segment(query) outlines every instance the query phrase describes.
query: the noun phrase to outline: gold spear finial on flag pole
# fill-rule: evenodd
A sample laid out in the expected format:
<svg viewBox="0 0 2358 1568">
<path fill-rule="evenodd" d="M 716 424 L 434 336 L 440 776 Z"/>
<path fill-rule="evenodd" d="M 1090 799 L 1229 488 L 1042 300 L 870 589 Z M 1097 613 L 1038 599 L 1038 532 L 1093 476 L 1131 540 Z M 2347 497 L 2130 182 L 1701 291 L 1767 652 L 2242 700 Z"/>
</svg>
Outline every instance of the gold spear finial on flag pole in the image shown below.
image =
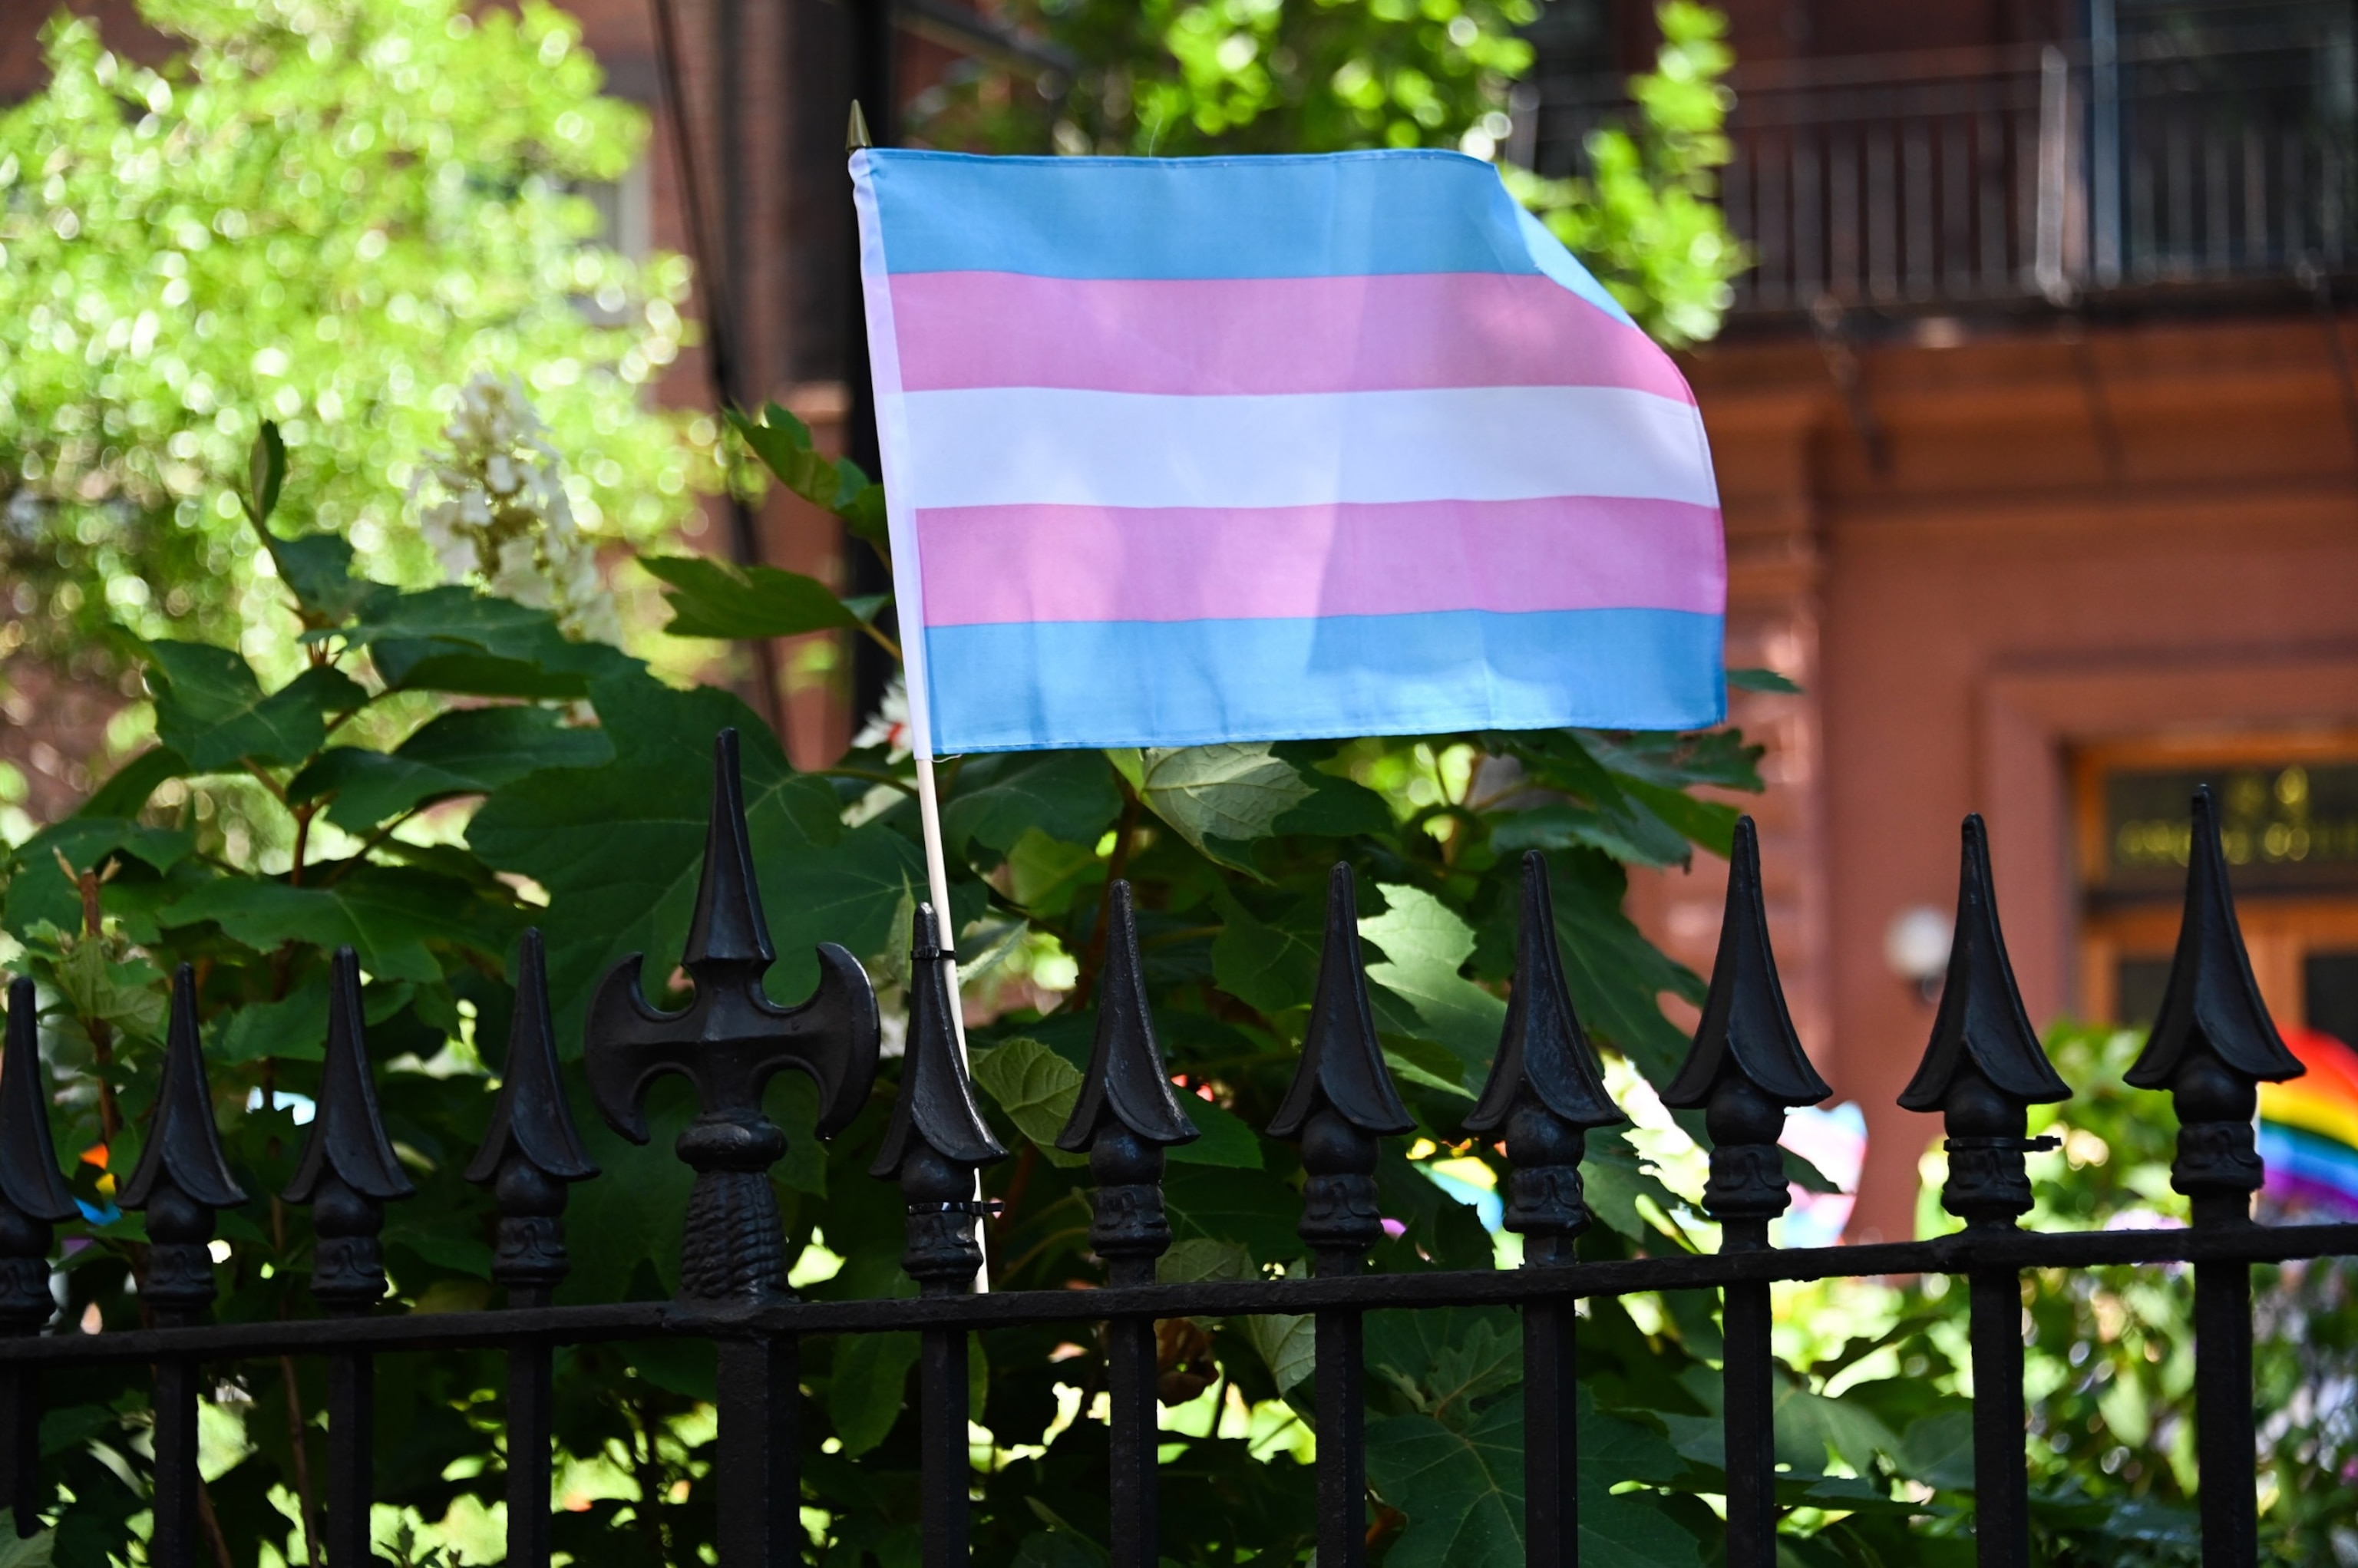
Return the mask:
<svg viewBox="0 0 2358 1568">
<path fill-rule="evenodd" d="M 873 141 L 860 104 L 856 98 L 850 104 L 847 134 L 846 153 L 871 147 Z"/>
</svg>

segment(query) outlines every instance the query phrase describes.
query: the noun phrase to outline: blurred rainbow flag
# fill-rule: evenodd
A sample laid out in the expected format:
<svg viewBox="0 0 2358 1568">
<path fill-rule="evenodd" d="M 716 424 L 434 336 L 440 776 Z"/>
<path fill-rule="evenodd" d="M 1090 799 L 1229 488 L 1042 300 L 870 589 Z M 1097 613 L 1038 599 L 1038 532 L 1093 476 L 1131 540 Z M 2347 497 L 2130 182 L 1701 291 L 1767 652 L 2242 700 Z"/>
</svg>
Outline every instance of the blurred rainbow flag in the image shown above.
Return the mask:
<svg viewBox="0 0 2358 1568">
<path fill-rule="evenodd" d="M 2358 1217 L 2358 1051 L 2332 1036 L 2311 1030 L 2285 1029 L 2282 1037 L 2307 1069 L 2306 1076 L 2286 1083 L 2265 1083 L 2260 1087 L 2258 1147 L 2266 1167 L 2265 1196 L 2288 1208 Z"/>
</svg>

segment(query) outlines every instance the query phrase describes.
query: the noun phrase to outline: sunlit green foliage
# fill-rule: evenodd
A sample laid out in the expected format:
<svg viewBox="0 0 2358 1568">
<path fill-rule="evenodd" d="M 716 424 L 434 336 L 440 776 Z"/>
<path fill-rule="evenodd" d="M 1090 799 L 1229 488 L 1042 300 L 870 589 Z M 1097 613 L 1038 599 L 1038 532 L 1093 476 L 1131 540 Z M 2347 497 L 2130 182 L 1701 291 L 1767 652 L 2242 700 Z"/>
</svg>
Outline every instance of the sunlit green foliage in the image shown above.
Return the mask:
<svg viewBox="0 0 2358 1568">
<path fill-rule="evenodd" d="M 0 649 L 22 640 L 86 654 L 91 634 L 110 624 L 216 634 L 274 611 L 252 534 L 227 498 L 262 417 L 277 420 L 295 456 L 287 509 L 348 538 L 373 570 L 398 580 L 428 580 L 438 568 L 403 515 L 412 464 L 435 441 L 459 385 L 478 371 L 520 372 L 574 466 L 568 481 L 575 517 L 593 534 L 643 540 L 682 517 L 702 463 L 680 420 L 648 409 L 644 388 L 680 349 L 686 265 L 665 255 L 639 265 L 590 242 L 596 215 L 576 187 L 622 176 L 644 140 L 640 114 L 606 97 L 573 21 L 537 0 L 514 10 L 442 0 L 142 0 L 141 13 L 181 50 L 154 71 L 109 53 L 91 22 L 62 18 L 46 34 L 50 85 L 0 118 L 0 566 L 15 594 L 0 610 Z"/>
<path fill-rule="evenodd" d="M 1501 154 L 1512 130 L 1509 88 L 1531 70 L 1534 50 L 1519 31 L 1538 18 L 1545 0 L 1016 0 L 1000 9 L 1013 27 L 1052 42 L 1082 63 L 1069 82 L 1053 72 L 1030 81 L 984 70 L 921 99 L 914 131 L 931 145 L 1001 152 L 1183 156 L 1417 146 L 1458 147 L 1486 157 Z M 1727 284 L 1747 265 L 1712 198 L 1728 153 L 1722 129 L 1733 100 L 1722 81 L 1732 61 L 1720 13 L 1689 0 L 1669 0 L 1656 12 L 1664 40 L 1655 70 L 1633 81 L 1630 124 L 1596 132 L 1588 144 L 1589 175 L 1552 182 L 1508 167 L 1509 187 L 1545 219 L 1651 333 L 1674 347 L 1712 337 L 1733 296 Z"/>
</svg>

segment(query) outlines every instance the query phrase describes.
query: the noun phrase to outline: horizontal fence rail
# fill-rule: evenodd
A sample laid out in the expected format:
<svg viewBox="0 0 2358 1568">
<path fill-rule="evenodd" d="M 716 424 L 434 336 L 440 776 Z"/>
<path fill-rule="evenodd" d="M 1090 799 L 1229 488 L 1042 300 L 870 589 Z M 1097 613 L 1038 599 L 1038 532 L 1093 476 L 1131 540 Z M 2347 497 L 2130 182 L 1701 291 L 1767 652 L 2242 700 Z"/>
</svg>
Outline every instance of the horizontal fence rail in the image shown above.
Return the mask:
<svg viewBox="0 0 2358 1568">
<path fill-rule="evenodd" d="M 597 1177 L 566 1108 L 537 935 L 525 937 L 506 1076 L 470 1177 L 492 1185 L 500 1217 L 492 1277 L 509 1292 L 505 1309 L 397 1315 L 373 1313 L 387 1290 L 377 1231 L 408 1188 L 379 1119 L 350 950 L 335 963 L 326 1064 L 310 1138 L 287 1200 L 312 1206 L 318 1319 L 210 1324 L 213 1210 L 243 1200 L 214 1132 L 189 970 L 178 975 L 155 1124 L 122 1203 L 147 1214 L 155 1329 L 49 1333 L 51 1227 L 71 1216 L 47 1125 L 31 981 L 12 985 L 0 1096 L 0 1498 L 21 1536 L 42 1525 L 38 1437 L 44 1378 L 107 1363 L 155 1368 L 154 1563 L 189 1568 L 198 1561 L 196 1413 L 212 1368 L 251 1357 L 323 1357 L 330 1367 L 326 1562 L 341 1568 L 371 1563 L 372 1400 L 378 1357 L 474 1347 L 505 1352 L 509 1563 L 548 1563 L 554 1346 L 687 1336 L 717 1347 L 721 1568 L 762 1568 L 802 1559 L 799 1346 L 809 1336 L 916 1332 L 925 1568 L 968 1561 L 968 1334 L 1083 1321 L 1106 1324 L 1112 1563 L 1156 1568 L 1156 1321 L 1275 1314 L 1313 1317 L 1320 1568 L 1350 1568 L 1368 1556 L 1361 1326 L 1371 1310 L 1515 1306 L 1524 1316 L 1526 1561 L 1558 1568 L 1578 1562 L 1577 1303 L 1585 1298 L 1690 1290 L 1723 1292 L 1727 1563 L 1773 1568 L 1778 1528 L 1768 1286 L 1777 1281 L 1940 1273 L 1968 1281 L 1975 1389 L 1975 1552 L 1986 1568 L 2028 1563 L 2021 1275 L 2102 1266 L 2190 1267 L 2196 1301 L 2199 1487 L 2206 1568 L 2256 1563 L 2250 1267 L 2358 1253 L 2358 1224 L 2257 1226 L 2250 1209 L 2263 1176 L 2252 1130 L 2257 1085 L 2299 1072 L 2260 1003 L 2229 898 L 2214 808 L 2199 794 L 2181 941 L 2166 1000 L 2131 1085 L 2170 1092 L 2181 1127 L 2173 1184 L 2193 1201 L 2190 1228 L 2028 1232 L 2027 1109 L 2066 1096 L 2021 1010 L 1997 920 L 1981 821 L 1965 822 L 1956 938 L 1930 1047 L 1901 1104 L 1943 1116 L 1951 1170 L 1942 1200 L 1965 1228 L 1921 1242 L 1785 1249 L 1769 1245 L 1768 1223 L 1790 1201 L 1779 1141 L 1787 1109 L 1827 1095 L 1791 1027 L 1768 941 L 1752 824 L 1738 825 L 1719 954 L 1691 1054 L 1663 1100 L 1702 1111 L 1712 1147 L 1704 1208 L 1722 1225 L 1721 1251 L 1579 1261 L 1573 1242 L 1589 1222 L 1580 1172 L 1585 1131 L 1620 1120 L 1568 997 L 1543 864 L 1528 857 L 1518 962 L 1499 1052 L 1466 1128 L 1508 1153 L 1505 1224 L 1526 1238 L 1520 1270 L 1379 1274 L 1364 1265 L 1382 1225 L 1373 1177 L 1380 1139 L 1412 1132 L 1371 1024 L 1348 869 L 1331 881 L 1325 952 L 1298 1073 L 1270 1132 L 1301 1143 L 1308 1277 L 1156 1283 L 1153 1264 L 1173 1239 L 1161 1190 L 1165 1151 L 1195 1136 L 1154 1041 L 1127 885 L 1115 882 L 1092 1061 L 1059 1147 L 1087 1155 L 1096 1191 L 1091 1242 L 1109 1276 L 1098 1289 L 979 1293 L 980 1168 L 1004 1156 L 966 1074 L 934 912 L 917 910 L 902 1083 L 872 1174 L 902 1185 L 914 1298 L 804 1303 L 786 1287 L 783 1232 L 767 1176 L 785 1141 L 761 1110 L 765 1080 L 790 1068 L 817 1082 L 822 1133 L 839 1130 L 866 1101 L 878 1067 L 880 1019 L 864 973 L 841 948 L 821 948 L 819 989 L 798 1008 L 776 1007 L 759 986 L 772 955 L 747 842 L 733 733 L 720 737 L 703 879 L 683 963 L 695 996 L 677 1012 L 647 1002 L 635 954 L 610 972 L 589 1008 L 584 1069 L 600 1108 L 624 1136 L 645 1141 L 644 1090 L 665 1073 L 691 1080 L 700 1113 L 676 1147 L 696 1172 L 676 1300 L 558 1306 L 568 1185 Z"/>
<path fill-rule="evenodd" d="M 1729 223 L 1756 263 L 1735 285 L 1737 314 L 1773 315 L 1836 307 L 1907 311 L 2026 304 L 2066 305 L 2091 294 L 2246 285 L 2345 273 L 2358 265 L 2358 101 L 2353 101 L 2352 17 L 2318 6 L 2266 27 L 2121 34 L 2106 29 L 2068 43 L 1737 67 L 1721 197 Z M 1588 132 L 1628 116 L 1617 81 L 1563 77 L 1539 84 L 1536 152 L 1544 173 L 1581 172 Z"/>
</svg>

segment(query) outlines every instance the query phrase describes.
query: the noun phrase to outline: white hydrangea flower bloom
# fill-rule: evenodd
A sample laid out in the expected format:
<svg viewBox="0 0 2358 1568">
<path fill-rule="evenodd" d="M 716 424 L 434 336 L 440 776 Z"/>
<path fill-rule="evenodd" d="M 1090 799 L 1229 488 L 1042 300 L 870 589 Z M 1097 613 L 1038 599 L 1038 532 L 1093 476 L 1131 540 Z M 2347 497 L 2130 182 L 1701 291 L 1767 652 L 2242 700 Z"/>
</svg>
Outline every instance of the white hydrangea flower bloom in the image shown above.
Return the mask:
<svg viewBox="0 0 2358 1568">
<path fill-rule="evenodd" d="M 427 454 L 411 489 L 422 534 L 452 582 L 475 581 L 518 603 L 552 611 L 568 635 L 579 639 L 619 642 L 620 620 L 597 565 L 595 542 L 578 529 L 564 486 L 560 460 L 520 381 L 479 373 L 460 388 L 457 413 L 442 432 L 449 449 Z"/>
</svg>

